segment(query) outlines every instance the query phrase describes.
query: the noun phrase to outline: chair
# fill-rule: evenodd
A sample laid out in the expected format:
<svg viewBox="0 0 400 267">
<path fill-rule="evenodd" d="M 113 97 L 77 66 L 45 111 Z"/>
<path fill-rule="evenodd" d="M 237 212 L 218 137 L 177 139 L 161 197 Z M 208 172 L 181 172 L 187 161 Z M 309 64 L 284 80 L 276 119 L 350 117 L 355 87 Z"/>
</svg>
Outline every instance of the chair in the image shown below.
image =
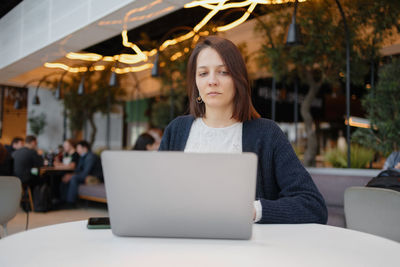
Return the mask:
<svg viewBox="0 0 400 267">
<path fill-rule="evenodd" d="M 19 205 L 21 198 L 21 183 L 19 178 L 12 176 L 0 176 L 0 224 L 3 227 L 5 235 L 7 235 L 7 225 L 8 221 L 12 219 L 16 215 Z"/>
<path fill-rule="evenodd" d="M 26 202 L 28 202 L 30 209 L 30 211 L 35 211 L 34 209 L 34 205 L 33 200 L 31 187 L 27 185 L 22 185 L 22 201 L 24 204 L 24 206 Z"/>
<path fill-rule="evenodd" d="M 392 190 L 379 188 L 367 187 L 350 187 L 346 189 L 344 196 L 344 208 L 347 228 L 364 232 L 388 238 L 400 242 L 400 192 Z"/>
</svg>

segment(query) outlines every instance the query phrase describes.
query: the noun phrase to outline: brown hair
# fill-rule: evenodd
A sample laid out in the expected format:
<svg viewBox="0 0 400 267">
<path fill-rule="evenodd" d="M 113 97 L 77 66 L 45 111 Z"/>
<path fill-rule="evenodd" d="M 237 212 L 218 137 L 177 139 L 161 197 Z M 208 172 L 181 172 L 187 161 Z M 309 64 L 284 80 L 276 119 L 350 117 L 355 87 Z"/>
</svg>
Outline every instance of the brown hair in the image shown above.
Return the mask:
<svg viewBox="0 0 400 267">
<path fill-rule="evenodd" d="M 234 107 L 232 118 L 242 122 L 260 117 L 253 105 L 251 99 L 251 90 L 246 66 L 241 54 L 237 47 L 229 40 L 215 36 L 209 36 L 198 43 L 194 49 L 188 61 L 187 74 L 187 87 L 190 106 L 190 113 L 195 117 L 203 117 L 205 114 L 205 103 L 196 103 L 196 99 L 199 95 L 196 83 L 196 75 L 197 59 L 200 51 L 206 48 L 212 48 L 219 54 L 231 76 L 233 80 L 235 88 Z"/>
<path fill-rule="evenodd" d="M 33 142 L 37 142 L 37 140 L 36 136 L 32 135 L 28 135 L 27 137 L 26 135 L 25 142 L 27 144 L 31 144 Z"/>
<path fill-rule="evenodd" d="M 74 149 L 76 149 L 77 141 L 73 139 L 66 139 L 65 141 L 69 143 Z"/>
</svg>

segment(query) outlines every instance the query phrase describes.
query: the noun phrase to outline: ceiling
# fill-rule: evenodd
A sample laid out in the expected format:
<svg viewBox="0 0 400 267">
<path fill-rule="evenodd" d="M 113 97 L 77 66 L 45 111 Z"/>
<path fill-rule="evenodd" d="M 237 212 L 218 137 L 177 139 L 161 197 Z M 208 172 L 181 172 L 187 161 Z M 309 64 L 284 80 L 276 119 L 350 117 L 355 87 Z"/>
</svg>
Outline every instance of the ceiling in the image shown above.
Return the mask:
<svg viewBox="0 0 400 267">
<path fill-rule="evenodd" d="M 100 25 L 100 21 L 121 21 L 129 11 L 148 5 L 149 1 L 141 0 L 137 0 L 131 2 L 127 5 L 68 35 L 61 39 L 42 48 L 2 68 L 0 72 L 0 84 L 16 86 L 23 86 L 32 81 L 31 86 L 35 86 L 40 78 L 51 73 L 63 71 L 43 67 L 44 62 L 70 62 L 64 56 L 69 52 L 79 52 L 84 51 L 96 53 L 104 55 L 112 55 L 119 54 L 123 50 L 121 32 L 123 28 L 121 23 L 119 24 Z M 159 38 L 168 30 L 181 22 L 191 24 L 187 21 L 195 21 L 197 17 L 203 17 L 207 10 L 201 10 L 201 8 L 194 8 L 192 15 L 187 15 L 181 7 L 189 0 L 164 0 L 160 1 L 153 1 L 161 4 L 154 5 L 150 10 L 136 14 L 131 18 L 140 17 L 145 17 L 142 19 L 134 20 L 129 22 L 128 27 L 128 36 L 130 42 L 137 42 L 140 38 L 140 32 L 146 32 L 150 38 Z M 11 5 L 1 6 L 4 14 L 23 1 L 10 1 Z M 150 17 L 142 16 L 152 13 L 157 14 Z M 162 12 L 167 7 L 174 7 L 168 11 Z M 76 61 L 72 63 L 76 65 L 80 62 Z"/>
<path fill-rule="evenodd" d="M 180 0 L 164 0 L 169 3 L 173 3 L 181 7 L 172 12 L 149 21 L 145 23 L 138 24 L 128 31 L 128 40 L 134 43 L 140 42 L 143 33 L 156 43 L 170 36 L 165 36 L 165 34 L 176 27 L 183 26 L 193 27 L 203 19 L 210 11 L 200 7 L 185 9 L 181 8 L 184 2 L 191 2 Z M 41 78 L 52 73 L 59 73 L 63 70 L 51 69 L 43 67 L 44 61 L 59 62 L 69 65 L 80 64 L 85 65 L 85 62 L 76 61 L 72 61 L 64 57 L 59 56 L 49 61 L 49 55 L 59 48 L 59 42 L 39 51 L 19 62 L 12 68 L 21 70 L 19 74 L 14 76 L 7 80 L 7 84 L 22 87 L 28 83 L 32 86 L 36 86 Z M 69 52 L 78 52 L 82 51 L 100 54 L 104 56 L 110 56 L 120 54 L 123 49 L 121 33 L 121 26 L 115 27 L 114 32 L 112 36 L 93 45 L 85 46 L 81 45 L 81 49 Z M 84 33 L 74 33 L 70 40 L 76 39 L 78 44 L 80 39 L 93 39 L 93 37 L 88 38 L 87 34 L 98 34 L 99 28 L 95 23 L 80 31 Z M 215 21 L 232 21 L 243 15 L 243 10 L 238 10 L 242 12 L 235 12 L 233 9 L 228 11 L 218 13 L 214 18 Z M 109 21 L 122 18 L 126 13 L 120 11 L 115 14 L 111 14 L 103 19 Z M 29 69 L 26 68 L 30 62 L 39 62 L 43 62 Z M 132 9 L 131 6 L 124 11 Z M 150 50 L 155 47 L 149 48 L 144 48 Z M 259 9 L 255 9 L 255 14 L 258 10 Z"/>
</svg>

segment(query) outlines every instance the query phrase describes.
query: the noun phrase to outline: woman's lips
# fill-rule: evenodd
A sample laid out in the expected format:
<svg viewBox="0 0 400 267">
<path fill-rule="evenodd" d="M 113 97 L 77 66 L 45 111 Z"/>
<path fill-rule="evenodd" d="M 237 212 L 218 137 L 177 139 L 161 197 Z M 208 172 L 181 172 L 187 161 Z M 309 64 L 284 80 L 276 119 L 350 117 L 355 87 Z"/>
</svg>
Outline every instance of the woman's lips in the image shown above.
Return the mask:
<svg viewBox="0 0 400 267">
<path fill-rule="evenodd" d="M 215 92 L 211 92 L 206 95 L 212 96 L 215 96 L 220 94 L 222 93 Z"/>
</svg>

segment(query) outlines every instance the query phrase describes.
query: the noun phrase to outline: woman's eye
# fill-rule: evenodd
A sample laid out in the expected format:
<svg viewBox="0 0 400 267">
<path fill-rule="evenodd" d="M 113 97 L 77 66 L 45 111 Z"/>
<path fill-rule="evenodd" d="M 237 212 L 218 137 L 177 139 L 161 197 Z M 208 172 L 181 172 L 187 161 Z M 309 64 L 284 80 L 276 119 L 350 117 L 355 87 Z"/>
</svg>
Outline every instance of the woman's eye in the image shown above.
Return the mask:
<svg viewBox="0 0 400 267">
<path fill-rule="evenodd" d="M 221 73 L 219 74 L 225 75 L 229 75 L 229 72 L 224 70 L 223 70 L 219 72 Z"/>
<path fill-rule="evenodd" d="M 208 73 L 204 72 L 200 72 L 198 75 L 202 77 L 206 75 Z"/>
</svg>

